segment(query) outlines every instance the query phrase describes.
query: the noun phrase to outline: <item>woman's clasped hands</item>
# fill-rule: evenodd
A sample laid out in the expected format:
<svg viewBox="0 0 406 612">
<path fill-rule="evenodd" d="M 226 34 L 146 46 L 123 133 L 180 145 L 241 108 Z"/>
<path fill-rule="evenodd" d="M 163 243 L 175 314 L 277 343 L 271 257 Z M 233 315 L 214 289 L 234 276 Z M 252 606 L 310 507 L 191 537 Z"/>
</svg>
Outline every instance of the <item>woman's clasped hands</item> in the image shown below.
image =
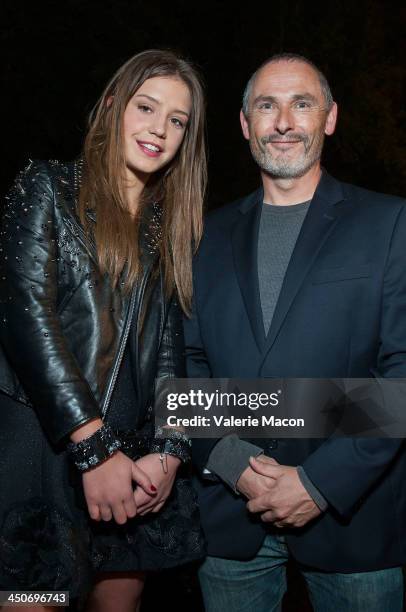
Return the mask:
<svg viewBox="0 0 406 612">
<path fill-rule="evenodd" d="M 163 506 L 171 491 L 180 460 L 168 454 L 165 458 L 165 471 L 157 453 L 144 456 L 134 462 L 122 452 L 118 451 L 108 459 L 99 465 L 83 474 L 83 487 L 90 517 L 97 521 L 109 521 L 113 519 L 117 524 L 125 524 L 129 518 L 133 518 L 138 515 L 144 515 L 150 512 L 158 512 Z"/>
</svg>

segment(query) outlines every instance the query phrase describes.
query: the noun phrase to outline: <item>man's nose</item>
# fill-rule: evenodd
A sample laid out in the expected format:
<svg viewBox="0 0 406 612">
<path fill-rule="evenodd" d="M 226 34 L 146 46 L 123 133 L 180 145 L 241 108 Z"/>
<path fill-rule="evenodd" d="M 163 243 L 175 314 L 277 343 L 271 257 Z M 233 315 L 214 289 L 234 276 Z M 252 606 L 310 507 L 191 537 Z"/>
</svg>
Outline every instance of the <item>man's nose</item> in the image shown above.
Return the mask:
<svg viewBox="0 0 406 612">
<path fill-rule="evenodd" d="M 294 128 L 294 118 L 290 108 L 288 107 L 280 107 L 275 118 L 275 130 L 282 134 L 283 134 L 290 130 Z"/>
</svg>

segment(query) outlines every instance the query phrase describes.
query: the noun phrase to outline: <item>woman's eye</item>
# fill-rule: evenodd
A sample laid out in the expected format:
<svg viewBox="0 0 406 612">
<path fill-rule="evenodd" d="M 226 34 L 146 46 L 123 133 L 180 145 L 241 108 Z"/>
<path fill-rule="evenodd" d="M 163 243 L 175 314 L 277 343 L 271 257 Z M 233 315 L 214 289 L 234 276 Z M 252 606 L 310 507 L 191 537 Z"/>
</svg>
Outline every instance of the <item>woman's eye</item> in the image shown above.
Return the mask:
<svg viewBox="0 0 406 612">
<path fill-rule="evenodd" d="M 147 113 L 153 110 L 148 106 L 143 104 L 139 104 L 137 108 L 143 112 Z"/>
<path fill-rule="evenodd" d="M 184 122 L 179 119 L 175 117 L 173 117 L 172 119 L 171 117 L 171 122 L 178 128 L 183 129 L 185 126 Z"/>
</svg>

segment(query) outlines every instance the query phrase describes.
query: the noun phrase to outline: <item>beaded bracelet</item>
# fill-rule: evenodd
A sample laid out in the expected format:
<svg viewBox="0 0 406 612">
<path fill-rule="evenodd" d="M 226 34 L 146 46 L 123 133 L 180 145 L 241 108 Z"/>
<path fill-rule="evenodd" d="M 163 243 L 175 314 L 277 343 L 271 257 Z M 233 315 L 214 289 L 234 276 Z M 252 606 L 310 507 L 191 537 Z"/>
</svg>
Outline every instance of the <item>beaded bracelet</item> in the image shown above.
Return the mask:
<svg viewBox="0 0 406 612">
<path fill-rule="evenodd" d="M 176 430 L 164 429 L 159 427 L 156 432 L 155 436 L 167 436 L 165 437 L 156 437 L 152 440 L 149 453 L 159 453 L 160 455 L 169 454 L 179 458 L 183 463 L 187 463 L 190 459 L 191 455 L 191 440 L 183 433 Z"/>
<path fill-rule="evenodd" d="M 121 448 L 122 444 L 109 425 L 105 424 L 93 434 L 76 444 L 72 442 L 68 444 L 67 449 L 70 456 L 73 462 L 79 471 L 83 472 L 95 467 L 110 457 Z"/>
</svg>

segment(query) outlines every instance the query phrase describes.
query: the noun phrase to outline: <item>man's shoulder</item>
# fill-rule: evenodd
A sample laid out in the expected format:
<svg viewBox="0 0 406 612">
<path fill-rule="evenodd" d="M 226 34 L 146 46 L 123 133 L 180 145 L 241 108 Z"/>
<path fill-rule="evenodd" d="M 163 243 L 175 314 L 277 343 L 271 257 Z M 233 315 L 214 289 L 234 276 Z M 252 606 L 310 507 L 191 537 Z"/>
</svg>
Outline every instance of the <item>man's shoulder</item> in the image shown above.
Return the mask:
<svg viewBox="0 0 406 612">
<path fill-rule="evenodd" d="M 346 200 L 353 201 L 360 206 L 364 206 L 370 208 L 371 206 L 382 207 L 383 210 L 388 210 L 388 207 L 404 207 L 406 204 L 406 199 L 396 195 L 392 195 L 367 189 L 360 186 L 345 182 L 340 181 Z"/>
<path fill-rule="evenodd" d="M 215 225 L 220 224 L 224 221 L 228 221 L 239 214 L 240 207 L 244 202 L 248 196 L 243 196 L 229 202 L 225 203 L 213 210 L 209 211 L 206 217 L 206 224 Z"/>
<path fill-rule="evenodd" d="M 240 197 L 217 208 L 208 213 L 205 219 L 205 224 L 206 230 L 212 230 L 219 229 L 226 225 L 227 226 L 240 216 L 245 209 L 251 205 L 255 205 L 262 190 L 258 189 L 247 195 Z"/>
</svg>

